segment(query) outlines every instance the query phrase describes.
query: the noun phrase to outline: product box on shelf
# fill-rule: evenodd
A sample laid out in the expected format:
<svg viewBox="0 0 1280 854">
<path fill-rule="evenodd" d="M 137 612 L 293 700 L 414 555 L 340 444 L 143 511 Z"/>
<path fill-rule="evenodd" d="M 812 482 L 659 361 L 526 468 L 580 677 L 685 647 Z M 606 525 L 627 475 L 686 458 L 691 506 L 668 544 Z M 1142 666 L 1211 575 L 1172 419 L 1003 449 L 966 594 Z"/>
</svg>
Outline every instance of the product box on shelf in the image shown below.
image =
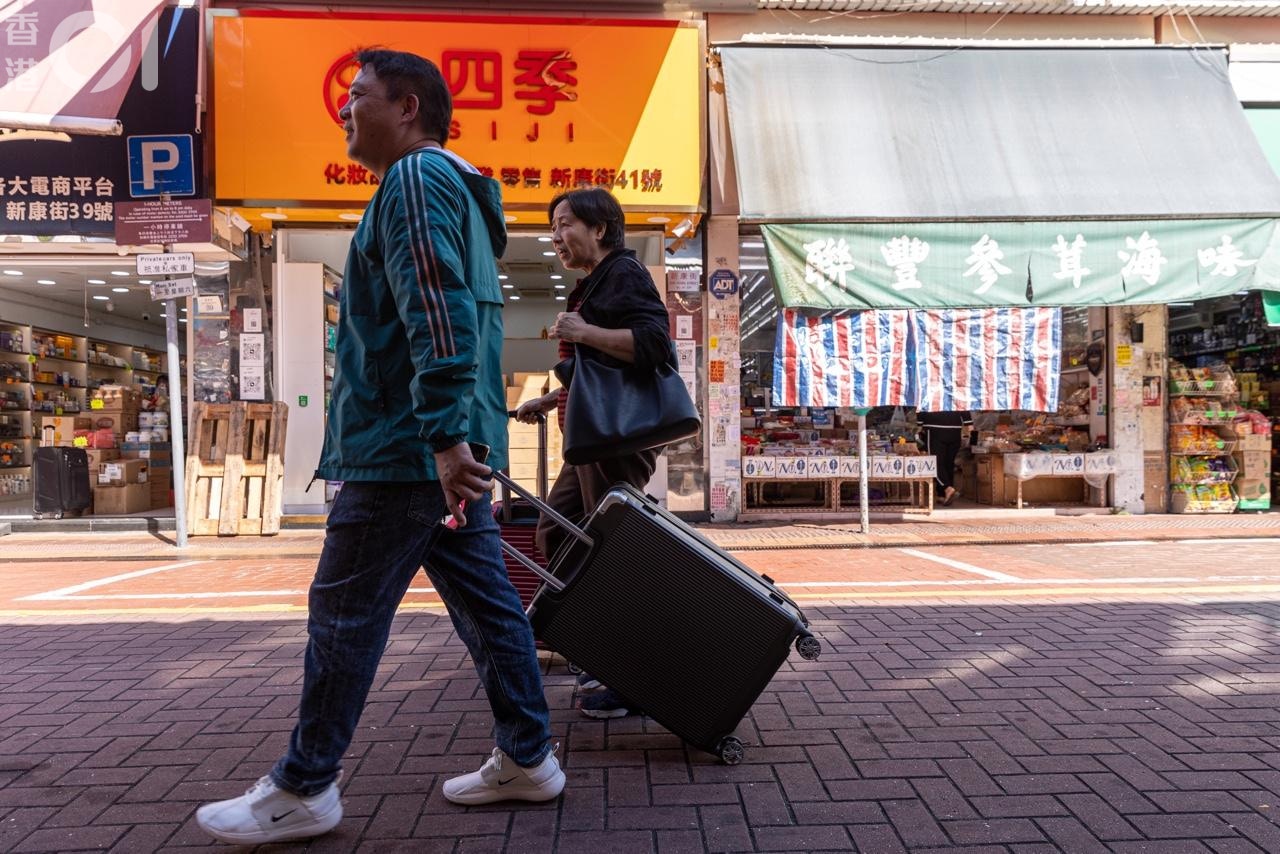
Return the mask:
<svg viewBox="0 0 1280 854">
<path fill-rule="evenodd" d="M 158 461 L 166 461 L 171 459 L 171 443 L 143 443 L 126 441 L 120 444 L 123 457 L 137 459 L 144 459 Z"/>
<path fill-rule="evenodd" d="M 99 449 L 86 449 L 89 467 L 91 471 L 98 471 L 101 464 L 111 461 L 116 460 L 120 458 L 120 450 L 113 448 L 101 448 Z"/>
<path fill-rule="evenodd" d="M 780 456 L 775 458 L 775 477 L 779 479 L 808 479 L 808 458 L 801 456 Z"/>
<path fill-rule="evenodd" d="M 93 491 L 95 515 L 125 515 L 150 510 L 152 503 L 149 484 L 143 483 L 130 483 L 116 486 L 94 486 Z"/>
<path fill-rule="evenodd" d="M 126 459 L 122 458 L 101 463 L 98 468 L 98 476 L 97 481 L 99 485 L 144 484 L 148 481 L 148 461 L 137 459 Z"/>
<path fill-rule="evenodd" d="M 897 455 L 891 456 L 871 456 L 870 480 L 902 479 L 905 468 L 904 457 Z"/>
<path fill-rule="evenodd" d="M 843 478 L 860 478 L 862 469 L 861 462 L 861 458 L 857 456 L 841 456 L 837 458 L 838 471 L 838 477 Z"/>
<path fill-rule="evenodd" d="M 42 416 L 41 424 L 40 442 L 42 446 L 72 446 L 77 430 L 93 430 L 91 418 L 79 416 Z"/>
<path fill-rule="evenodd" d="M 904 457 L 904 464 L 903 477 L 909 479 L 931 479 L 937 476 L 938 471 L 936 455 L 923 455 Z"/>
<path fill-rule="evenodd" d="M 90 405 L 90 409 L 111 412 L 125 412 L 132 411 L 136 413 L 141 403 L 141 391 L 138 387 L 112 384 L 104 384 L 93 392 Z"/>
<path fill-rule="evenodd" d="M 808 465 L 808 477 L 820 479 L 834 478 L 839 477 L 839 456 L 818 456 L 809 458 Z"/>
<path fill-rule="evenodd" d="M 137 411 L 92 410 L 90 418 L 92 430 L 107 430 L 122 438 L 126 434 L 137 430 Z"/>
<path fill-rule="evenodd" d="M 773 478 L 776 474 L 776 458 L 772 456 L 756 455 L 743 456 L 742 463 L 743 477 L 752 479 Z"/>
</svg>

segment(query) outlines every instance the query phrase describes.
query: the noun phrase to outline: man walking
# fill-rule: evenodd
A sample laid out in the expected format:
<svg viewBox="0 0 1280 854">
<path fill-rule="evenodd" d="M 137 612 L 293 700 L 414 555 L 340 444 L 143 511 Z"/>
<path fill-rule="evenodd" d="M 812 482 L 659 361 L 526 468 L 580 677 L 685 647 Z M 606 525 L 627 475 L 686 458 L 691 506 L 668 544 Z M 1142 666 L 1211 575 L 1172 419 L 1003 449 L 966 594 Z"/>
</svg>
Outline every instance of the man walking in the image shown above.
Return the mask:
<svg viewBox="0 0 1280 854">
<path fill-rule="evenodd" d="M 354 235 L 343 283 L 336 366 L 325 443 L 316 477 L 344 482 L 328 518 L 325 542 L 309 597 L 309 635 L 299 716 L 286 755 L 242 797 L 203 806 L 196 813 L 199 825 L 221 841 L 248 845 L 311 837 L 332 830 L 343 816 L 336 782 L 387 640 L 396 609 L 419 567 L 426 568 L 474 662 L 493 710 L 496 749 L 479 770 L 444 782 L 443 797 L 458 804 L 480 804 L 509 799 L 548 801 L 560 795 L 565 779 L 550 744 L 549 720 L 531 628 L 506 574 L 488 496 L 490 467 L 475 461 L 467 441 L 490 445 L 490 466 L 506 465 L 506 408 L 501 372 L 502 302 L 495 261 L 507 244 L 499 185 L 444 148 L 452 113 L 450 93 L 436 65 L 409 53 L 367 49 L 356 56 L 360 66 L 341 114 L 350 156 L 378 176 L 381 182 Z M 441 524 L 451 514 L 458 527 Z"/>
</svg>

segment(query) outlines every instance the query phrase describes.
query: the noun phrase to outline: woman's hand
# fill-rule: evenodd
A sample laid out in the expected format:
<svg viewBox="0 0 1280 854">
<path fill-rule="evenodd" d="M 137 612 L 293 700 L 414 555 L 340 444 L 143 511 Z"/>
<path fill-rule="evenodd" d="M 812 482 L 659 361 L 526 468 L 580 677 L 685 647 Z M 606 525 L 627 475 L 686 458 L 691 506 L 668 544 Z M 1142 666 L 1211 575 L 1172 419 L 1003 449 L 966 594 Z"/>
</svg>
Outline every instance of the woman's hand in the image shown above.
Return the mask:
<svg viewBox="0 0 1280 854">
<path fill-rule="evenodd" d="M 550 337 L 560 339 L 572 343 L 580 343 L 584 341 L 584 336 L 590 327 L 578 312 L 560 312 L 557 317 L 549 332 Z"/>
<path fill-rule="evenodd" d="M 548 412 L 557 405 L 558 397 L 558 389 L 548 394 L 522 403 L 516 410 L 516 420 L 525 423 L 537 423 L 537 414 Z"/>
</svg>

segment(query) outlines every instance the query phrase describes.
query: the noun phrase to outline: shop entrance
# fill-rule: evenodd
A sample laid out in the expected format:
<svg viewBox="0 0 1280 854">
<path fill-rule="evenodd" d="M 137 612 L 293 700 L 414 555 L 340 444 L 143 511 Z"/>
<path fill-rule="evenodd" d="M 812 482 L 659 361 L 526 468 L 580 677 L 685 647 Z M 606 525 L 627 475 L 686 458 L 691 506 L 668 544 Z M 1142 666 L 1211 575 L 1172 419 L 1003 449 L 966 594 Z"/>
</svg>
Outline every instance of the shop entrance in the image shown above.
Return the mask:
<svg viewBox="0 0 1280 854">
<path fill-rule="evenodd" d="M 40 445 L 77 445 L 88 451 L 90 479 L 98 498 L 88 511 L 97 515 L 172 514 L 170 451 L 164 304 L 151 301 L 148 279 L 138 277 L 133 259 L 110 255 L 86 257 L 11 255 L 0 258 L 0 516 L 28 517 L 32 514 L 33 459 Z M 127 405 L 92 408 L 103 385 L 119 385 L 131 390 Z M 182 306 L 178 329 L 185 335 L 188 308 Z"/>
<path fill-rule="evenodd" d="M 279 264 L 276 271 L 275 321 L 279 399 L 290 405 L 288 441 L 286 445 L 284 511 L 293 515 L 323 515 L 339 485 L 330 483 L 322 496 L 319 482 L 307 490 L 322 449 L 325 417 L 333 373 L 333 348 L 337 335 L 338 294 L 353 229 L 289 228 L 277 230 Z M 510 408 L 549 390 L 558 356 L 557 342 L 547 334 L 581 273 L 564 269 L 551 247 L 551 239 L 543 229 L 511 231 L 505 256 L 499 261 L 499 276 L 505 296 L 503 365 Z M 627 233 L 627 244 L 647 267 L 665 298 L 665 239 L 660 231 L 636 231 Z M 533 490 L 536 484 L 536 442 L 524 427 L 513 422 L 511 437 L 512 477 Z M 548 476 L 553 481 L 560 467 L 560 439 L 557 427 L 550 430 Z M 669 475 L 665 456 L 660 461 L 649 491 L 658 496 L 667 496 Z M 688 496 L 678 490 L 677 504 Z M 703 509 L 699 491 L 697 511 Z"/>
</svg>

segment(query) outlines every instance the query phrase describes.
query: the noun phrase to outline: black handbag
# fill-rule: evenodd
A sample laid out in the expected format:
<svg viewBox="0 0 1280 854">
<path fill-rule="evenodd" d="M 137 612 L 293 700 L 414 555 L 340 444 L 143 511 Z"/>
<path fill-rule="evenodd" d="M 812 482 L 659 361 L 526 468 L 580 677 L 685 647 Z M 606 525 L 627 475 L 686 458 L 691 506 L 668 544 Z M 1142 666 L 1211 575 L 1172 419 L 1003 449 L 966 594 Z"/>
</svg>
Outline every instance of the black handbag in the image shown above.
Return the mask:
<svg viewBox="0 0 1280 854">
<path fill-rule="evenodd" d="M 674 344 L 669 360 L 652 372 L 639 373 L 632 366 L 614 367 L 584 356 L 575 344 L 576 356 L 559 363 L 554 370 L 569 390 L 564 425 L 564 458 L 570 465 L 580 465 L 623 456 L 688 438 L 700 431 L 701 423 L 696 407 L 676 366 Z"/>
</svg>

